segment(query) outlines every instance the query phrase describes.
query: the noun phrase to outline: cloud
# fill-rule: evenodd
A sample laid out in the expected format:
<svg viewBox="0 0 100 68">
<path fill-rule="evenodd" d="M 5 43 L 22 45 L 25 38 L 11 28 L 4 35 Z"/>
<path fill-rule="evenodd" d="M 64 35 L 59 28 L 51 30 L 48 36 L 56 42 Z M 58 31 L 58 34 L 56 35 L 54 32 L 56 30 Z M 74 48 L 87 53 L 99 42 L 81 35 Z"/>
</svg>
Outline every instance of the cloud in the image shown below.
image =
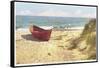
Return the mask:
<svg viewBox="0 0 100 68">
<path fill-rule="evenodd" d="M 42 12 L 36 15 L 39 16 L 55 16 L 68 17 L 81 17 L 94 18 L 96 17 L 96 14 L 94 13 L 85 13 L 81 10 L 77 10 L 73 12 L 71 12 L 67 11 L 69 12 L 65 11 L 67 12 L 59 10 L 55 11 L 51 10 L 47 10 L 43 12 Z"/>
<path fill-rule="evenodd" d="M 80 10 L 78 10 L 74 13 L 77 15 L 82 14 L 82 11 Z"/>
<path fill-rule="evenodd" d="M 92 14 L 88 13 L 88 14 L 83 15 L 83 17 L 94 18 L 96 18 L 96 14 Z"/>
<path fill-rule="evenodd" d="M 24 11 L 20 10 L 22 11 L 17 11 L 16 15 L 17 14 L 18 15 L 22 15 L 35 16 L 50 16 L 63 17 L 81 17 L 94 18 L 96 17 L 96 14 L 94 13 L 85 13 L 81 10 L 77 10 L 73 12 L 68 11 L 56 10 L 57 11 L 50 9 L 48 10 L 46 10 L 38 13 L 30 11 L 31 10 L 22 10 Z"/>
<path fill-rule="evenodd" d="M 34 14 L 32 11 L 28 10 L 19 10 L 21 11 L 17 11 L 16 14 L 17 15 L 28 15 L 31 16 L 29 15 L 33 16 Z"/>
<path fill-rule="evenodd" d="M 38 14 L 36 15 L 38 16 L 67 16 L 69 15 L 65 12 L 61 11 L 59 11 L 47 10 L 42 12 Z"/>
<path fill-rule="evenodd" d="M 94 13 L 88 13 L 90 12 L 86 13 L 81 10 L 77 10 L 76 13 L 75 11 L 73 15 L 76 17 L 84 17 L 91 18 L 95 18 L 96 16 L 96 14 Z"/>
</svg>

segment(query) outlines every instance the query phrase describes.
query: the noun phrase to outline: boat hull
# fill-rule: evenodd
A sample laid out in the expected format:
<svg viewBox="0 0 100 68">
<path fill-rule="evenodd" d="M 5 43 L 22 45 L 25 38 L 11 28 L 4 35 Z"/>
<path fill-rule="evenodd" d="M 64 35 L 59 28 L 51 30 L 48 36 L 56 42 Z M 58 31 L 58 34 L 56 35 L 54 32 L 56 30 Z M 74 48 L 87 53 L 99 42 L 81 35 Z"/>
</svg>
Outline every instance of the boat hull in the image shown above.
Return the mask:
<svg viewBox="0 0 100 68">
<path fill-rule="evenodd" d="M 48 41 L 49 40 L 51 35 L 52 29 L 48 30 L 46 30 L 36 26 L 33 26 L 33 28 L 32 32 L 31 32 L 33 37 L 38 39 L 39 40 L 44 41 Z"/>
</svg>

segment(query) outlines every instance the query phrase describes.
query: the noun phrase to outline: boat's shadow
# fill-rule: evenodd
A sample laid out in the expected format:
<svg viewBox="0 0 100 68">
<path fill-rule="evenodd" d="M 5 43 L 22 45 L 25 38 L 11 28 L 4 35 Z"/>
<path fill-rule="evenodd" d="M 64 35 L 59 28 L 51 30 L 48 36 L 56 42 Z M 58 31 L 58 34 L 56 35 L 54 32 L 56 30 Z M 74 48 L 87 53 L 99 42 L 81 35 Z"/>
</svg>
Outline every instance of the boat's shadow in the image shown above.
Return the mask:
<svg viewBox="0 0 100 68">
<path fill-rule="evenodd" d="M 33 41 L 44 42 L 40 40 L 33 37 L 32 34 L 28 34 L 24 35 L 21 35 L 21 37 L 27 40 Z"/>
<path fill-rule="evenodd" d="M 41 41 L 35 38 L 30 34 L 25 34 L 27 35 L 21 35 L 21 37 L 27 40 L 34 41 Z"/>
</svg>

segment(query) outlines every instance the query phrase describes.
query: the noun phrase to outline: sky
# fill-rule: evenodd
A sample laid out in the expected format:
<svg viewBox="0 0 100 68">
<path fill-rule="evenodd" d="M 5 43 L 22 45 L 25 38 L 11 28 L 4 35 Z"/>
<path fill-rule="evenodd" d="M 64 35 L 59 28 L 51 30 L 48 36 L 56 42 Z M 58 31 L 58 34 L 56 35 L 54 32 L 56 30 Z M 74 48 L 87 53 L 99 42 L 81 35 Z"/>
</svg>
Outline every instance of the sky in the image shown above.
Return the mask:
<svg viewBox="0 0 100 68">
<path fill-rule="evenodd" d="M 20 15 L 35 16 L 49 16 L 64 17 L 85 17 L 92 18 L 96 18 L 96 7 L 92 7 L 86 6 L 88 7 L 84 6 L 78 6 L 68 5 L 64 5 L 50 4 L 35 3 L 30 3 L 20 2 L 16 2 L 15 5 L 15 11 L 16 15 Z"/>
</svg>

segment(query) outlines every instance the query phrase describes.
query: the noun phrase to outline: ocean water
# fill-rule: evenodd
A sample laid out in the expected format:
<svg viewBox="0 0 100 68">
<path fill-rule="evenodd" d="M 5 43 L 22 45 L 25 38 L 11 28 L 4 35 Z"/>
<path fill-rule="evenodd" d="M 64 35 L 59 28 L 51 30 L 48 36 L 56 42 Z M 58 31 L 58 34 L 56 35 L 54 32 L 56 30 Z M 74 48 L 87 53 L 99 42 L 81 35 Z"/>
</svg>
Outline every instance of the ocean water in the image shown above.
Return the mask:
<svg viewBox="0 0 100 68">
<path fill-rule="evenodd" d="M 88 24 L 89 18 L 85 18 L 71 17 L 55 17 L 41 16 L 21 16 L 17 15 L 16 18 L 16 29 L 21 28 L 28 28 L 30 24 L 31 25 L 44 26 L 52 26 L 56 28 L 61 28 L 70 27 L 68 26 L 73 27 L 83 27 L 87 22 Z"/>
</svg>

